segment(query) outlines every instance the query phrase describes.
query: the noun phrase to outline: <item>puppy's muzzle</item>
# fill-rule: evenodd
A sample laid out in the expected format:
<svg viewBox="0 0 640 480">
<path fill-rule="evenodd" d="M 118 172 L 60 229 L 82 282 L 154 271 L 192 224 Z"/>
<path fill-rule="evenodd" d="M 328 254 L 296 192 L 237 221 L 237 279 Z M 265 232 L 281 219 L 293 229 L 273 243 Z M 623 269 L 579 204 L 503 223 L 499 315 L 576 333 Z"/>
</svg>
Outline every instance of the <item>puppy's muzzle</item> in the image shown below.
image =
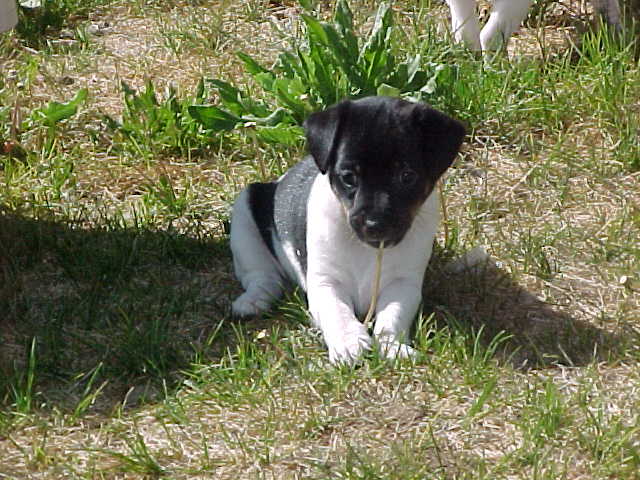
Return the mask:
<svg viewBox="0 0 640 480">
<path fill-rule="evenodd" d="M 384 241 L 385 247 L 389 247 L 399 243 L 405 231 L 399 225 L 396 218 L 386 215 L 377 215 L 373 214 L 359 213 L 350 216 L 350 224 L 360 240 L 375 248 L 379 247 L 380 243 Z"/>
</svg>

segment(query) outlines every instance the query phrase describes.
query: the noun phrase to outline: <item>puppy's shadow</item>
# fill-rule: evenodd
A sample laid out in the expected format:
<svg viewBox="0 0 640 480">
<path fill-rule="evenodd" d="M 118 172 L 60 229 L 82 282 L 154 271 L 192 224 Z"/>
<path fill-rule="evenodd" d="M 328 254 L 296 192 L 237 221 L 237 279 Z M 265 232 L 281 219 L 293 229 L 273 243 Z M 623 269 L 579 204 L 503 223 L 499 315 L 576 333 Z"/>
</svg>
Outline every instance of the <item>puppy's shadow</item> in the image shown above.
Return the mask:
<svg viewBox="0 0 640 480">
<path fill-rule="evenodd" d="M 487 343 L 501 332 L 507 333 L 508 339 L 503 345 L 499 356 L 519 368 L 533 368 L 562 364 L 576 366 L 595 361 L 605 361 L 623 354 L 624 342 L 621 335 L 601 329 L 543 301 L 517 283 L 510 275 L 499 268 L 490 260 L 468 269 L 451 269 L 444 258 L 435 254 L 426 274 L 423 288 L 424 312 L 426 316 L 433 314 L 438 325 L 449 325 L 452 321 L 479 332 L 482 327 L 482 340 Z"/>
</svg>

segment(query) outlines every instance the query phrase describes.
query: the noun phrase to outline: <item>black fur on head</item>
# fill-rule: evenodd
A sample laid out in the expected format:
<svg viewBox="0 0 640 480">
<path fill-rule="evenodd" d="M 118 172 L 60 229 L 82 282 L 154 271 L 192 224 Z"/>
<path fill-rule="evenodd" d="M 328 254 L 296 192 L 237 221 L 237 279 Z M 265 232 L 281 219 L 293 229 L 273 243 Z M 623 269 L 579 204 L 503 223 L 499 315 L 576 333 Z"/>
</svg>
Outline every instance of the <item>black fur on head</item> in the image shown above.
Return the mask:
<svg viewBox="0 0 640 480">
<path fill-rule="evenodd" d="M 322 174 L 328 174 L 333 191 L 345 207 L 352 227 L 361 240 L 373 246 L 383 241 L 390 246 L 400 242 L 410 227 L 415 215 L 433 189 L 437 181 L 455 159 L 465 135 L 465 130 L 460 122 L 426 105 L 389 97 L 369 97 L 354 101 L 346 100 L 324 111 L 312 114 L 305 122 L 308 149 Z"/>
</svg>

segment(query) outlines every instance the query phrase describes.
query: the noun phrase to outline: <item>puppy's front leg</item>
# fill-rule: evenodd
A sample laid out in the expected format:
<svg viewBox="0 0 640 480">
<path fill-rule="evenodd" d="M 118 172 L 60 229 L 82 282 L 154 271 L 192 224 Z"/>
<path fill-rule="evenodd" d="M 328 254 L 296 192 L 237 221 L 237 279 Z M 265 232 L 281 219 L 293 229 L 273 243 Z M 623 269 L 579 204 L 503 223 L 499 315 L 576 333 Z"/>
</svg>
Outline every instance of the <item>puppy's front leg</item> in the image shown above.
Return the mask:
<svg viewBox="0 0 640 480">
<path fill-rule="evenodd" d="M 411 357 L 416 353 L 414 349 L 408 345 L 411 326 L 421 301 L 421 282 L 408 278 L 398 278 L 389 283 L 380 293 L 378 301 L 374 331 L 374 336 L 382 354 L 386 357 L 391 359 L 399 357 L 404 358 Z"/>
<path fill-rule="evenodd" d="M 328 348 L 330 361 L 333 363 L 354 364 L 363 353 L 371 348 L 372 340 L 367 331 L 366 327 L 356 318 L 352 300 L 343 293 L 347 290 L 335 281 L 326 281 L 312 282 L 308 283 L 308 296 L 309 308 L 313 322 L 323 333 L 324 340 Z"/>
</svg>

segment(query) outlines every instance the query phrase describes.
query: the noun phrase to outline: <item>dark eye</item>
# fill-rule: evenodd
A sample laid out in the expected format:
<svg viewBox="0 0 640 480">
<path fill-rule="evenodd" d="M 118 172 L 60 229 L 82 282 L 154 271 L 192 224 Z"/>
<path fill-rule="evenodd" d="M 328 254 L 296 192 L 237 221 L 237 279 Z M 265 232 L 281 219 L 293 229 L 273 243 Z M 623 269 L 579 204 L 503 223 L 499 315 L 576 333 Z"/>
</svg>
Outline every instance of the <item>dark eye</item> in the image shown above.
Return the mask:
<svg viewBox="0 0 640 480">
<path fill-rule="evenodd" d="M 344 186 L 349 189 L 355 188 L 357 185 L 357 178 L 354 172 L 350 171 L 344 171 L 340 173 L 340 179 Z"/>
<path fill-rule="evenodd" d="M 413 185 L 416 181 L 417 179 L 417 173 L 410 169 L 404 169 L 400 174 L 400 181 L 403 187 L 409 187 Z"/>
</svg>

